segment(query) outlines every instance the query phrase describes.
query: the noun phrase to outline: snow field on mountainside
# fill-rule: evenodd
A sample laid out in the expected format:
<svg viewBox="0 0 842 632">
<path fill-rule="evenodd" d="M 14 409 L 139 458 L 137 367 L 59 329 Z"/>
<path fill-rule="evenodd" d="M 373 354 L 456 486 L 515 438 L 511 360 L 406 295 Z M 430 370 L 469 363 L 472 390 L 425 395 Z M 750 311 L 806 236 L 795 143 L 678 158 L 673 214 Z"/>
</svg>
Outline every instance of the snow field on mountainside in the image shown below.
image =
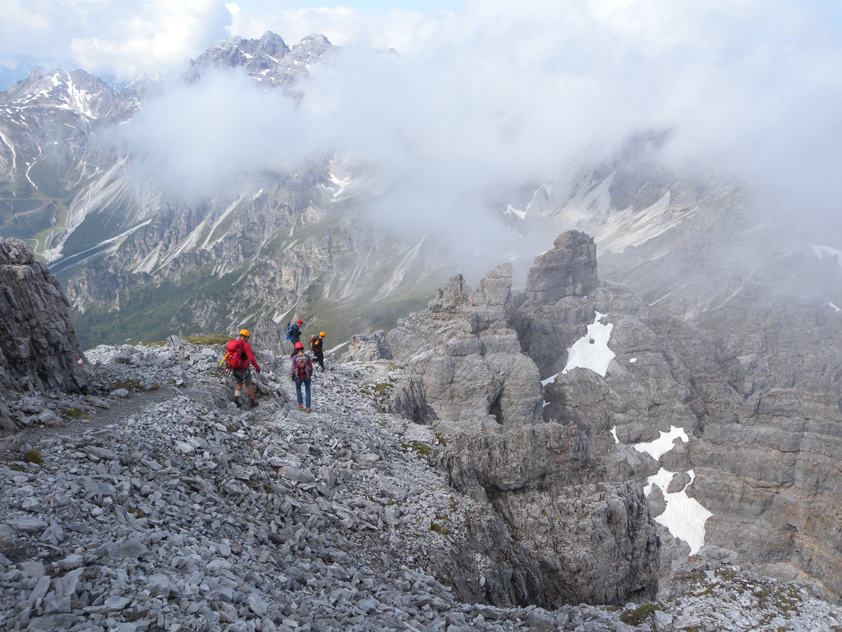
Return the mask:
<svg viewBox="0 0 842 632">
<path fill-rule="evenodd" d="M 685 490 L 693 481 L 696 475 L 693 470 L 686 471 L 691 480 L 680 490 L 676 492 L 667 491 L 677 473 L 661 468 L 657 474 L 648 477 L 644 492 L 647 497 L 653 492 L 653 486 L 660 487 L 666 503 L 666 510 L 654 520 L 667 528 L 673 536 L 687 542 L 691 549 L 691 555 L 696 553 L 704 546 L 705 530 L 705 522 L 713 514 L 697 501 L 687 495 Z M 672 449 L 676 438 L 686 443 L 690 440 L 684 429 L 672 426 L 669 432 L 660 431 L 658 439 L 631 445 L 636 451 L 648 454 L 657 460 Z M 615 425 L 611 431 L 615 443 L 620 443 Z"/>
<path fill-rule="evenodd" d="M 615 353 L 609 349 L 608 342 L 614 324 L 599 322 L 603 319 L 607 318 L 607 314 L 597 312 L 593 324 L 588 325 L 587 334 L 575 342 L 568 350 L 568 361 L 562 373 L 566 374 L 574 368 L 585 368 L 593 371 L 604 378 L 609 365 L 612 359 L 616 357 Z"/>
</svg>

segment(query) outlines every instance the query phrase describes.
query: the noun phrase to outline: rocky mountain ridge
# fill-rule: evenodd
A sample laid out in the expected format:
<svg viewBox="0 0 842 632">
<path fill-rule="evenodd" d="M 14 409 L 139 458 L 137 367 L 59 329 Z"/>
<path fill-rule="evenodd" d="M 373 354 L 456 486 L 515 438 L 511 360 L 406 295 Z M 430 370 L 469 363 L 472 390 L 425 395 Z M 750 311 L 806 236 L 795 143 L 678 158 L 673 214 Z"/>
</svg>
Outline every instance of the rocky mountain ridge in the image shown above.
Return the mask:
<svg viewBox="0 0 842 632">
<path fill-rule="evenodd" d="M 284 41 L 281 37 L 268 31 L 259 39 L 246 39 L 238 37 L 221 42 L 211 47 L 195 60 L 191 60 L 191 68 L 186 75 L 186 81 L 197 81 L 209 68 L 224 69 L 243 68 L 253 80 L 276 87 L 288 87 L 306 75 L 311 65 L 324 57 L 333 47 L 326 37 L 318 34 L 310 34 L 291 48 Z"/>
</svg>

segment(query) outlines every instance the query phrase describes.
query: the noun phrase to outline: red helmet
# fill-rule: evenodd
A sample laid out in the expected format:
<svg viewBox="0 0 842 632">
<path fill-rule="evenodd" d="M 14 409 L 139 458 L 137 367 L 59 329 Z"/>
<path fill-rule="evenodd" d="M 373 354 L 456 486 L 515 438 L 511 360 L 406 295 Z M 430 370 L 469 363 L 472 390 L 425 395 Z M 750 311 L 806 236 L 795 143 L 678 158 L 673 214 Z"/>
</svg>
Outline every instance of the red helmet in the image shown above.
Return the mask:
<svg viewBox="0 0 842 632">
<path fill-rule="evenodd" d="M 299 342 L 297 342 L 294 347 L 296 350 L 299 349 L 303 349 L 304 347 L 303 343 Z"/>
<path fill-rule="evenodd" d="M 303 324 L 303 321 L 300 319 L 299 318 L 296 322 L 296 324 L 300 326 L 301 325 Z"/>
</svg>

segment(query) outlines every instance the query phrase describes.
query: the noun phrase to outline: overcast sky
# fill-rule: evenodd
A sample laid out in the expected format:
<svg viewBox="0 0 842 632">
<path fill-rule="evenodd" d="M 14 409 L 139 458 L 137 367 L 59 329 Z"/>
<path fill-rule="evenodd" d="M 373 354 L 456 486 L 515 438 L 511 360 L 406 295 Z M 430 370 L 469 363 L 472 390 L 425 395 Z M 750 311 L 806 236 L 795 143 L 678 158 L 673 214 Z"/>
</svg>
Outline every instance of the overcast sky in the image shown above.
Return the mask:
<svg viewBox="0 0 842 632">
<path fill-rule="evenodd" d="M 632 134 L 669 129 L 671 136 L 664 153 L 674 164 L 696 163 L 732 172 L 795 213 L 842 216 L 842 37 L 840 0 L 694 0 L 519 0 L 417 1 L 395 5 L 375 1 L 319 6 L 298 2 L 179 0 L 0 0 L 0 62 L 22 52 L 40 58 L 71 60 L 88 71 L 130 79 L 138 74 L 175 77 L 206 47 L 229 36 L 257 37 L 271 29 L 292 45 L 311 32 L 323 33 L 343 52 L 326 68 L 315 69 L 302 107 L 293 109 L 235 77 L 220 78 L 194 91 L 178 88 L 157 106 L 144 106 L 149 113 L 135 137 L 148 155 L 169 155 L 171 177 L 201 184 L 232 170 L 231 156 L 242 156 L 243 168 L 282 166 L 324 150 L 354 151 L 387 165 L 403 205 L 432 204 L 446 214 L 475 203 L 495 189 L 527 181 L 550 181 L 573 162 L 587 163 L 611 154 Z M 372 55 L 370 49 L 396 48 L 401 58 Z M 212 144 L 205 138 L 209 123 L 215 124 Z"/>
</svg>

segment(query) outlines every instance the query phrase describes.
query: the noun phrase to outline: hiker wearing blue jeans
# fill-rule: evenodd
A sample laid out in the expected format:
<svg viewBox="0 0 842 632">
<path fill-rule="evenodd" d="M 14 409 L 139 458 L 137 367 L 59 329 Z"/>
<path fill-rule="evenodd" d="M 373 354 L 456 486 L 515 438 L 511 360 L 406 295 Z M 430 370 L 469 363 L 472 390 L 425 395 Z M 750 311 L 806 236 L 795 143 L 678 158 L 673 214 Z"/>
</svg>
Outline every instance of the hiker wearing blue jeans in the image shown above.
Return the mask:
<svg viewBox="0 0 842 632">
<path fill-rule="evenodd" d="M 299 342 L 295 343 L 296 354 L 292 358 L 292 367 L 291 376 L 295 383 L 298 409 L 302 409 L 303 405 L 301 389 L 302 383 L 305 387 L 306 403 L 305 411 L 310 413 L 311 403 L 311 377 L 313 370 L 312 360 L 309 355 L 304 352 L 303 343 Z"/>
</svg>

